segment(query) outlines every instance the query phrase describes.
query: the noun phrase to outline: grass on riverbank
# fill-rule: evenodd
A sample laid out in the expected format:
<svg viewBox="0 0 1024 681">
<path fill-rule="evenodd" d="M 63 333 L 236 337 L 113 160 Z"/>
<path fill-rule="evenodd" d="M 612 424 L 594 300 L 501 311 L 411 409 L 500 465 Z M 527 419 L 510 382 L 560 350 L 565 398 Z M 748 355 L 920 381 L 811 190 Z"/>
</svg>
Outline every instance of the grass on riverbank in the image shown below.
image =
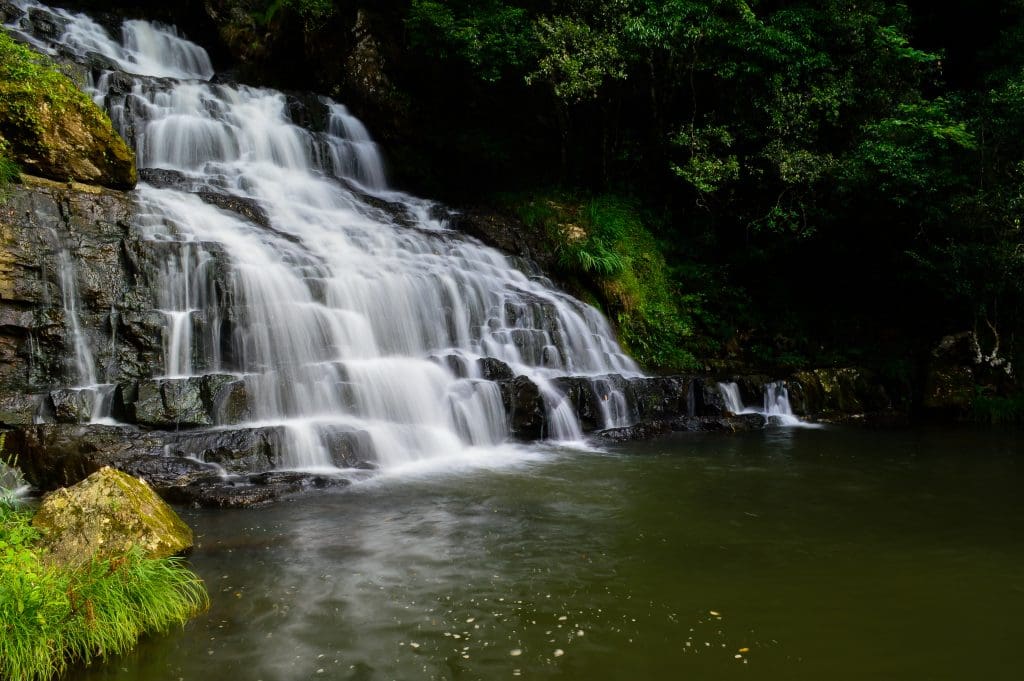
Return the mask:
<svg viewBox="0 0 1024 681">
<path fill-rule="evenodd" d="M 180 558 L 147 559 L 139 549 L 112 560 L 95 561 L 79 569 L 62 569 L 47 564 L 37 545 L 39 534 L 31 525 L 31 514 L 0 502 L 0 678 L 10 681 L 41 681 L 64 672 L 70 664 L 83 663 L 129 651 L 143 634 L 169 631 L 172 626 L 180 626 L 208 606 L 208 596 L 200 578 L 187 569 Z"/>
</svg>

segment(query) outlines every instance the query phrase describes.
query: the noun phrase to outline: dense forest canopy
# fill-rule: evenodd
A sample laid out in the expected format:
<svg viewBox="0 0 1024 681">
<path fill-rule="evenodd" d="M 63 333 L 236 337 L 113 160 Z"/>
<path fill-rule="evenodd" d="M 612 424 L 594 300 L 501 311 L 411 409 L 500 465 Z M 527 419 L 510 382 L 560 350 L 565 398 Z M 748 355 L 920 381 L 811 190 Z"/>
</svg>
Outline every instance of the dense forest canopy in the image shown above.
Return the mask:
<svg viewBox="0 0 1024 681">
<path fill-rule="evenodd" d="M 1020 325 L 1022 258 L 1020 207 L 1024 151 L 1019 142 L 1024 107 L 1021 2 L 987 2 L 938 7 L 930 3 L 704 0 L 575 0 L 564 2 L 447 2 L 412 0 L 406 21 L 409 48 L 462 75 L 447 78 L 470 100 L 489 126 L 514 142 L 506 149 L 477 139 L 479 156 L 491 152 L 503 182 L 520 183 L 531 175 L 515 130 L 543 130 L 546 139 L 525 149 L 552 148 L 547 182 L 636 197 L 662 209 L 653 224 L 684 291 L 702 287 L 688 263 L 719 264 L 747 304 L 735 306 L 735 295 L 718 301 L 719 286 L 704 291 L 708 317 L 730 316 L 737 334 L 743 325 L 792 337 L 801 354 L 825 347 L 844 353 L 877 343 L 877 335 L 925 342 L 946 331 L 977 328 L 987 343 L 1007 349 Z M 511 101 L 520 102 L 519 116 L 506 114 Z"/>
</svg>

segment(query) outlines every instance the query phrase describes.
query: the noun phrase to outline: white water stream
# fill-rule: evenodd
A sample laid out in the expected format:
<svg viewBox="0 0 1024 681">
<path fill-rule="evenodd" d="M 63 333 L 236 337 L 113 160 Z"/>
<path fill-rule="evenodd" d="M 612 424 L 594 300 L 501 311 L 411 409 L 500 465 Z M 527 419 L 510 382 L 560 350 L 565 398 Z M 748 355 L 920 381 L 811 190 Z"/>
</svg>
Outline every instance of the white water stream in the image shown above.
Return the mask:
<svg viewBox="0 0 1024 681">
<path fill-rule="evenodd" d="M 761 414 L 773 425 L 818 428 L 820 424 L 810 423 L 802 420 L 793 413 L 788 390 L 784 381 L 767 382 L 763 387 L 763 399 L 762 408 L 749 407 L 744 405 L 740 392 L 738 384 L 734 382 L 726 382 L 718 384 L 719 391 L 723 398 L 727 410 L 735 414 Z"/>
<path fill-rule="evenodd" d="M 165 317 L 163 378 L 181 378 L 207 373 L 235 373 L 245 380 L 253 425 L 281 425 L 287 434 L 280 463 L 284 468 L 330 468 L 332 434 L 355 431 L 367 434 L 371 455 L 385 468 L 424 459 L 486 452 L 508 438 L 508 422 L 498 385 L 482 376 L 477 359 L 496 358 L 536 382 L 546 402 L 550 438 L 571 441 L 583 438 L 572 407 L 551 381 L 559 376 L 590 376 L 605 397 L 604 427 L 625 426 L 634 419 L 624 396 L 602 377 L 612 374 L 639 376 L 638 366 L 619 348 L 605 319 L 593 308 L 518 270 L 502 253 L 448 230 L 431 203 L 387 188 L 383 159 L 364 126 L 340 104 L 325 99 L 326 130 L 308 131 L 292 123 L 287 96 L 273 90 L 209 83 L 213 70 L 205 51 L 168 29 L 139 21 L 126 21 L 118 42 L 87 17 L 47 9 L 64 28 L 62 48 L 76 54 L 99 53 L 133 76 L 130 92 L 111 87 L 110 72 L 92 82 L 92 94 L 136 148 L 138 167 L 172 170 L 189 191 L 139 184 L 137 228 L 166 255 L 159 267 L 156 305 Z M 244 202 L 266 217 L 255 221 L 211 205 L 193 191 L 214 192 Z M 16 1 L 21 9 L 43 8 L 34 2 Z"/>
</svg>

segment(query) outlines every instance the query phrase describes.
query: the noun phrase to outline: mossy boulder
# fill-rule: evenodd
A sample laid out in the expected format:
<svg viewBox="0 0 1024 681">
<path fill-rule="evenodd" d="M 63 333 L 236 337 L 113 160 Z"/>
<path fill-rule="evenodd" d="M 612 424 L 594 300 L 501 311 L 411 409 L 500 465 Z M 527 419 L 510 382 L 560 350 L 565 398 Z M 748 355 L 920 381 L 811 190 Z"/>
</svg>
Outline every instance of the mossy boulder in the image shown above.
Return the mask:
<svg viewBox="0 0 1024 681">
<path fill-rule="evenodd" d="M 134 546 L 140 547 L 148 558 L 162 558 L 183 552 L 193 545 L 192 531 L 162 499 L 143 481 L 109 467 L 104 467 L 76 485 L 46 495 L 32 523 L 43 535 L 42 544 L 47 551 L 48 560 L 54 564 L 69 566 L 84 564 L 95 558 L 115 558 L 122 556 Z"/>
<path fill-rule="evenodd" d="M 0 32 L 0 147 L 28 173 L 62 181 L 76 181 L 122 189 L 133 188 L 137 179 L 134 154 L 114 129 L 108 116 L 48 59 Z"/>
</svg>

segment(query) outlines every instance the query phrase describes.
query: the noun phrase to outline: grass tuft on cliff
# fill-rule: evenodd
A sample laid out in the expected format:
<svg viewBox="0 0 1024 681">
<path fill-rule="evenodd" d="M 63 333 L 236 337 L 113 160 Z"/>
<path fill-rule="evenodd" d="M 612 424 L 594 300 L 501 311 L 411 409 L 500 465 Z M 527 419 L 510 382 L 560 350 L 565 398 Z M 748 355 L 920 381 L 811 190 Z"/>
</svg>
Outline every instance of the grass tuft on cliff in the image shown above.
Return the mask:
<svg viewBox="0 0 1024 681">
<path fill-rule="evenodd" d="M 12 681 L 42 681 L 65 672 L 70 665 L 128 652 L 143 634 L 169 631 L 208 607 L 208 596 L 202 581 L 178 558 L 146 559 L 138 549 L 116 559 L 95 561 L 79 569 L 65 570 L 50 566 L 37 546 L 40 534 L 31 526 L 31 515 L 7 503 L 0 503 L 0 678 Z"/>
<path fill-rule="evenodd" d="M 109 117 L 48 57 L 36 52 L 0 30 L 0 148 L 0 155 L 18 164 L 27 172 L 60 181 L 72 180 L 121 188 L 133 187 L 137 178 L 133 153 L 114 129 Z"/>
<path fill-rule="evenodd" d="M 20 176 L 20 168 L 16 162 L 9 156 L 9 150 L 6 141 L 0 136 L 0 203 L 5 198 L 7 189 L 10 184 L 19 180 Z"/>
<path fill-rule="evenodd" d="M 544 235 L 556 253 L 559 268 L 565 273 L 583 279 L 595 289 L 601 306 L 617 327 L 620 342 L 641 365 L 650 370 L 677 371 L 695 368 L 698 364 L 689 348 L 694 344 L 692 309 L 699 305 L 699 297 L 682 293 L 672 279 L 661 248 L 642 218 L 637 204 L 629 199 L 614 195 L 580 196 L 564 195 L 509 198 L 523 222 Z"/>
</svg>

